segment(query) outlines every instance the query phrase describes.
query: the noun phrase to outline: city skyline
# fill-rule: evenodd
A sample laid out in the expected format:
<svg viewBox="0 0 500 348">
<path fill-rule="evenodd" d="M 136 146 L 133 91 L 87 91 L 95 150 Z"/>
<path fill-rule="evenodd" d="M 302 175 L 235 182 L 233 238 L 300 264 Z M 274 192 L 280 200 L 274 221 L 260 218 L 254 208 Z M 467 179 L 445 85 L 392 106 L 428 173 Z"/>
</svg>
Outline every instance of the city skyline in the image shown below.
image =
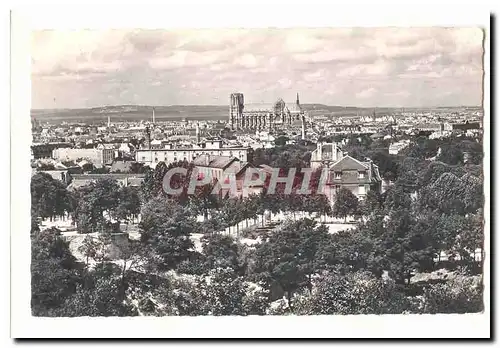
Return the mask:
<svg viewBox="0 0 500 348">
<path fill-rule="evenodd" d="M 227 105 L 230 92 L 243 91 L 247 103 L 273 102 L 279 97 L 291 102 L 299 91 L 301 103 L 367 107 L 402 107 L 465 106 L 482 105 L 482 81 L 483 31 L 477 28 L 434 28 L 272 29 L 211 29 L 167 31 L 163 30 L 53 31 L 34 31 L 32 45 L 32 109 L 84 108 L 111 105 Z"/>
</svg>

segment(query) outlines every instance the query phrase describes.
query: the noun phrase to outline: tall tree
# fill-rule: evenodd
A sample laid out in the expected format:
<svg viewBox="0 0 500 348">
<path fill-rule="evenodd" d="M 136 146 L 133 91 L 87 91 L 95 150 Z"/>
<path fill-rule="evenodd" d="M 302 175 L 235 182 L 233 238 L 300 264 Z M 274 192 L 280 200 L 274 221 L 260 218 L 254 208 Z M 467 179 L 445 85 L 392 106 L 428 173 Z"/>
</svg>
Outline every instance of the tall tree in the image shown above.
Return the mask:
<svg viewBox="0 0 500 348">
<path fill-rule="evenodd" d="M 348 215 L 353 215 L 357 212 L 358 208 L 358 200 L 356 196 L 349 190 L 345 188 L 341 188 L 339 192 L 336 194 L 333 209 L 333 215 L 336 217 L 340 217 L 346 220 Z"/>
<path fill-rule="evenodd" d="M 52 218 L 58 216 L 62 216 L 66 213 L 71 211 L 70 196 L 63 183 L 54 179 L 49 175 L 45 173 L 36 173 L 31 180 L 31 198 L 32 214 L 37 217 L 46 218 Z"/>
<path fill-rule="evenodd" d="M 267 281 L 269 286 L 274 282 L 278 283 L 287 294 L 287 300 L 290 308 L 292 308 L 292 302 L 293 294 L 299 289 L 305 287 L 311 288 L 311 282 L 312 276 L 316 271 L 320 269 L 319 246 L 328 236 L 325 225 L 317 226 L 313 220 L 307 219 L 304 219 L 292 222 L 275 231 L 262 243 L 257 248 L 255 253 L 256 261 L 254 271 Z"/>
<path fill-rule="evenodd" d="M 118 219 L 126 221 L 139 215 L 141 205 L 139 191 L 137 187 L 125 186 L 119 189 L 118 198 L 118 204 L 116 208 L 116 215 Z"/>
<path fill-rule="evenodd" d="M 161 261 L 157 266 L 161 269 L 173 269 L 181 262 L 188 259 L 192 254 L 192 250 L 194 245 L 190 237 L 197 225 L 191 213 L 187 207 L 180 206 L 173 200 L 162 197 L 156 197 L 144 205 L 141 212 L 142 218 L 140 225 L 141 231 L 141 240 L 152 248 L 159 257 Z"/>
<path fill-rule="evenodd" d="M 53 228 L 31 234 L 31 302 L 33 315 L 38 316 L 54 316 L 53 312 L 62 305 L 67 297 L 74 293 L 76 287 L 80 280 L 80 276 L 76 270 L 77 265 L 76 260 L 69 249 L 69 244 L 62 237 L 59 230 Z"/>
<path fill-rule="evenodd" d="M 206 265 L 207 269 L 224 268 L 231 268 L 233 271 L 238 272 L 240 267 L 239 262 L 238 246 L 235 241 L 231 236 L 219 234 L 213 234 L 213 235 L 204 237 L 202 240 L 203 252 L 206 257 Z"/>
<path fill-rule="evenodd" d="M 117 217 L 117 209 L 119 201 L 119 186 L 115 180 L 106 178 L 98 180 L 80 188 L 75 192 L 77 205 L 75 211 L 75 217 L 79 231 L 85 233 L 99 231 L 109 231 L 111 224 Z"/>
<path fill-rule="evenodd" d="M 438 160 L 451 165 L 456 165 L 462 163 L 463 163 L 463 153 L 458 147 L 451 145 L 442 145 L 440 149 L 441 149 L 439 154 L 437 157 Z"/>
</svg>

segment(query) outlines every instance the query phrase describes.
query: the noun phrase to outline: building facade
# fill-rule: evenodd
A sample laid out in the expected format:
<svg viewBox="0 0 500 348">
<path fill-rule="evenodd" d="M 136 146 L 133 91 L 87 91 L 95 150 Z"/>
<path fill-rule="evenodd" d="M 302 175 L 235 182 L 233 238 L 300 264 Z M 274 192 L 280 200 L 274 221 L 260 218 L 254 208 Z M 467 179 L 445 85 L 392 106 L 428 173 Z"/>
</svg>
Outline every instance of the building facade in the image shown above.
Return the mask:
<svg viewBox="0 0 500 348">
<path fill-rule="evenodd" d="M 97 167 L 102 167 L 112 163 L 115 157 L 115 150 L 106 148 L 100 149 L 92 148 L 94 149 L 83 149 L 61 148 L 57 148 L 52 151 L 52 158 L 56 160 L 63 161 L 73 161 L 75 162 L 82 159 L 86 159 L 87 160 Z"/>
<path fill-rule="evenodd" d="M 251 147 L 224 147 L 221 140 L 213 140 L 202 143 L 201 146 L 176 146 L 168 145 L 164 148 L 158 148 L 140 149 L 136 151 L 136 161 L 154 169 L 159 162 L 163 162 L 168 165 L 175 162 L 184 161 L 191 162 L 201 155 L 224 156 L 234 157 L 243 162 L 251 161 L 251 155 L 253 151 Z"/>
<path fill-rule="evenodd" d="M 122 173 L 120 174 L 112 173 L 110 174 L 84 174 L 78 175 L 76 174 L 72 175 L 71 183 L 68 187 L 69 190 L 77 189 L 80 187 L 88 185 L 99 180 L 106 179 L 110 179 L 116 181 L 119 186 L 124 187 L 140 187 L 145 178 L 145 174 L 128 174 Z"/>
<path fill-rule="evenodd" d="M 213 184 L 220 182 L 222 186 L 218 194 L 222 197 L 231 197 L 246 198 L 252 195 L 257 195 L 261 194 L 264 185 L 255 182 L 257 178 L 258 178 L 257 169 L 249 162 L 241 161 L 235 157 L 227 156 L 214 156 L 203 154 L 196 158 L 193 163 L 198 170 L 198 177 L 201 179 L 208 177 Z M 250 183 L 244 184 L 247 179 L 247 175 L 246 171 L 250 168 L 254 168 L 251 179 L 254 180 L 250 186 Z M 229 188 L 230 184 L 230 180 L 234 180 L 236 190 L 234 192 Z M 231 174 L 234 178 L 230 179 Z"/>
<path fill-rule="evenodd" d="M 296 121 L 300 124 L 304 122 L 305 117 L 305 113 L 300 104 L 298 93 L 296 102 L 287 104 L 280 98 L 275 103 L 269 104 L 251 104 L 245 105 L 244 101 L 244 97 L 242 93 L 234 93 L 230 95 L 229 106 L 229 122 L 230 128 L 234 130 L 249 129 L 255 130 L 272 129 L 282 126 L 293 125 Z"/>
<path fill-rule="evenodd" d="M 311 157 L 310 164 L 312 169 L 316 169 L 320 167 L 328 166 L 336 162 L 343 157 L 343 153 L 341 149 L 339 144 L 335 143 L 323 143 L 321 142 L 317 144 L 317 148 L 311 153 Z"/>
<path fill-rule="evenodd" d="M 336 193 L 343 188 L 350 190 L 358 199 L 362 200 L 366 197 L 367 193 L 371 190 L 381 191 L 382 178 L 380 176 L 378 168 L 372 161 L 364 162 L 359 161 L 347 154 L 335 163 L 329 166 L 329 175 L 325 189 L 325 193 L 331 202 L 334 202 Z"/>
</svg>

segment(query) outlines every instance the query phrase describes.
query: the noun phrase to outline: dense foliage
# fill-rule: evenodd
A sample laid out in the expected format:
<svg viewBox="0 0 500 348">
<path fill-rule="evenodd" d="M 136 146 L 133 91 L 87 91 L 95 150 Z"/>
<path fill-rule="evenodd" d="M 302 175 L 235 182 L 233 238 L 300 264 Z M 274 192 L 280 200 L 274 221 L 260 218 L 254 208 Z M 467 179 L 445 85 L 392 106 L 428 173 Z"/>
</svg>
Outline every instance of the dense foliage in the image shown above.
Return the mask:
<svg viewBox="0 0 500 348">
<path fill-rule="evenodd" d="M 264 184 L 264 193 L 246 198 L 226 198 L 212 194 L 213 184 L 197 187 L 194 195 L 187 194 L 192 165 L 184 162 L 167 166 L 162 162 L 153 170 L 148 170 L 142 188 L 121 187 L 111 180 L 101 180 L 69 192 L 60 182 L 45 174 L 34 175 L 31 186 L 32 198 L 32 312 L 38 316 L 217 315 L 448 313 L 478 312 L 483 310 L 481 276 L 483 257 L 483 193 L 480 146 L 469 139 L 433 140 L 420 137 L 400 156 L 389 155 L 381 149 L 388 143 L 363 137 L 351 137 L 345 148 L 361 157 L 369 157 L 380 166 L 381 176 L 394 182 L 384 193 L 370 191 L 361 201 L 348 190 L 340 189 L 333 203 L 316 191 L 320 173 L 313 173 L 310 194 L 298 194 L 303 177 L 297 174 L 290 194 L 285 194 L 283 184 L 273 194 L 265 195 L 269 182 Z M 280 144 L 277 149 L 256 150 L 256 163 L 284 168 L 307 167 L 311 149 L 305 146 Z M 41 225 L 39 221 L 69 215 L 74 217 L 79 235 L 65 235 L 61 231 Z M 163 176 L 170 167 L 182 165 L 189 171 L 187 176 L 176 175 L 172 179 L 173 186 L 181 189 L 181 195 L 170 195 L 163 190 Z M 140 238 L 126 238 L 124 244 L 117 243 L 121 222 L 136 228 Z M 336 217 L 350 228 L 332 233 L 324 219 Z M 452 276 L 432 281 L 424 277 L 446 268 Z M 464 163 L 463 152 L 468 152 L 469 163 Z M 281 223 L 269 222 L 279 214 Z"/>
</svg>

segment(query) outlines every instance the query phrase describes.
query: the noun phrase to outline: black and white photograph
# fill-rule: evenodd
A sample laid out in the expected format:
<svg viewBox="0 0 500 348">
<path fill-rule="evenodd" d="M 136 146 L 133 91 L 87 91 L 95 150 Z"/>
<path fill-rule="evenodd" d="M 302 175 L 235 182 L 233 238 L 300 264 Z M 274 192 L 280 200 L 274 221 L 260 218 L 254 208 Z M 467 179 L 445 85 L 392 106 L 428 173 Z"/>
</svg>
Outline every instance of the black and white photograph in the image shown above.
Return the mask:
<svg viewBox="0 0 500 348">
<path fill-rule="evenodd" d="M 35 29 L 30 31 L 30 135 L 29 184 L 30 200 L 23 208 L 31 217 L 30 231 L 14 231 L 30 238 L 30 311 L 35 318 L 172 317 L 339 317 L 485 314 L 485 263 L 489 261 L 489 245 L 485 245 L 485 174 L 484 129 L 490 125 L 484 106 L 485 40 L 489 30 L 480 26 L 337 26 L 328 27 L 244 27 Z"/>
</svg>

